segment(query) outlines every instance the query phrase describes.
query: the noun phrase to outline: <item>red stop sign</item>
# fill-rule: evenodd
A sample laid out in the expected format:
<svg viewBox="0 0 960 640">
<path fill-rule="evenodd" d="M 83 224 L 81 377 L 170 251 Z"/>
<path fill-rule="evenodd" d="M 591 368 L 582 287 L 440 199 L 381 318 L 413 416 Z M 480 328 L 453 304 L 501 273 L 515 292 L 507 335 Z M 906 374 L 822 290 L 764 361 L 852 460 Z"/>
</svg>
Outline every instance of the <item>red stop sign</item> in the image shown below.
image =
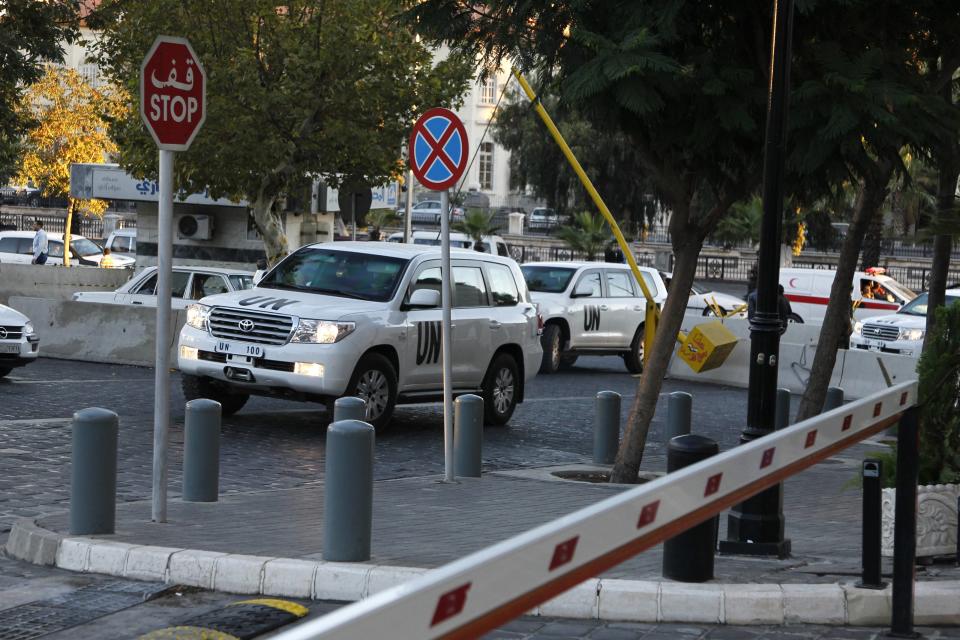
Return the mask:
<svg viewBox="0 0 960 640">
<path fill-rule="evenodd" d="M 187 39 L 168 36 L 159 36 L 144 59 L 141 67 L 140 84 L 140 107 L 142 119 L 160 150 L 182 151 L 188 148 L 205 120 L 205 71 Z"/>
</svg>

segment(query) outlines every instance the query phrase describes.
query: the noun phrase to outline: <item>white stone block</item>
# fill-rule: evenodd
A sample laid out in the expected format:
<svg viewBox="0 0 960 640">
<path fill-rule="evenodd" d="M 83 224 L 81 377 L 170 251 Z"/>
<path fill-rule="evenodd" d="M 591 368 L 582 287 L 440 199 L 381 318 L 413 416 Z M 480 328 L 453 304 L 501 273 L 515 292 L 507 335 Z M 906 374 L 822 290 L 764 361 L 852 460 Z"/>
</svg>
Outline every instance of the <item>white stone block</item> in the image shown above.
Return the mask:
<svg viewBox="0 0 960 640">
<path fill-rule="evenodd" d="M 226 553 L 192 550 L 184 550 L 171 555 L 169 563 L 168 582 L 178 584 L 213 589 L 216 559 L 227 555 Z"/>
<path fill-rule="evenodd" d="M 355 601 L 363 598 L 367 592 L 368 578 L 375 565 L 371 565 L 355 563 L 342 563 L 327 562 L 318 565 L 314 581 L 313 599 L 326 600 Z"/>
<path fill-rule="evenodd" d="M 916 583 L 915 593 L 914 616 L 915 623 L 919 625 L 960 625 L 960 581 L 925 581 Z"/>
<path fill-rule="evenodd" d="M 598 617 L 603 620 L 656 623 L 658 619 L 659 582 L 610 579 L 602 579 L 600 585 Z"/>
<path fill-rule="evenodd" d="M 668 582 L 661 582 L 659 619 L 664 622 L 722 623 L 722 586 L 714 584 L 691 584 Z"/>
<path fill-rule="evenodd" d="M 127 556 L 124 571 L 124 576 L 132 579 L 165 582 L 167 578 L 169 560 L 172 554 L 182 551 L 182 549 L 154 546 L 139 546 L 130 550 Z"/>
<path fill-rule="evenodd" d="M 215 564 L 214 585 L 215 590 L 241 594 L 259 594 L 261 589 L 263 567 L 270 558 L 259 556 L 236 554 L 230 554 L 217 559 Z"/>
<path fill-rule="evenodd" d="M 724 622 L 728 624 L 743 625 L 758 624 L 770 624 L 779 625 L 784 623 L 784 606 L 783 595 L 779 584 L 723 584 Z"/>
<path fill-rule="evenodd" d="M 411 567 L 387 566 L 376 566 L 370 571 L 368 579 L 366 592 L 363 597 L 368 596 L 406 582 L 422 575 L 428 571 L 426 569 Z"/>
<path fill-rule="evenodd" d="M 88 561 L 91 544 L 91 540 L 84 538 L 64 538 L 61 542 L 57 553 L 56 566 L 63 569 L 82 572 L 87 570 Z"/>
<path fill-rule="evenodd" d="M 596 619 L 599 614 L 599 602 L 598 591 L 601 582 L 597 579 L 588 579 L 550 600 L 540 605 L 539 610 L 539 615 L 543 616 L 588 619 Z"/>
<path fill-rule="evenodd" d="M 316 561 L 289 559 L 272 559 L 265 564 L 263 581 L 261 593 L 266 596 L 311 598 L 313 591 L 313 585 L 317 568 L 321 563 Z"/>
<path fill-rule="evenodd" d="M 783 596 L 784 610 L 784 622 L 788 624 L 801 623 L 824 624 L 836 624 L 841 625 L 846 623 L 846 615 L 843 590 L 838 584 L 781 584 L 781 588 Z"/>
<path fill-rule="evenodd" d="M 108 541 L 98 541 L 91 544 L 88 560 L 87 572 L 117 576 L 123 576 L 128 553 L 135 546 L 130 544 Z"/>
<path fill-rule="evenodd" d="M 847 614 L 847 624 L 851 625 L 876 626 L 885 626 L 890 624 L 892 588 L 889 584 L 885 590 L 859 589 L 850 584 L 845 584 L 841 587 L 845 593 Z"/>
</svg>

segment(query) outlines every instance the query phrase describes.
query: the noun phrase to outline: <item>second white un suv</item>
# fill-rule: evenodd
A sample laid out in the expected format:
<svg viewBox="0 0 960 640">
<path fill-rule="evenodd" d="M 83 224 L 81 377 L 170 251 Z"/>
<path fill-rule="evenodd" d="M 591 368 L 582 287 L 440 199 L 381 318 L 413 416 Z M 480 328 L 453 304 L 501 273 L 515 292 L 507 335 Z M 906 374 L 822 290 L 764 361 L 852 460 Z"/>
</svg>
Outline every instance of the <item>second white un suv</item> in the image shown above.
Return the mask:
<svg viewBox="0 0 960 640">
<path fill-rule="evenodd" d="M 276 266 L 253 289 L 210 296 L 187 308 L 187 324 L 180 333 L 178 357 L 186 399 L 205 397 L 221 401 L 225 415 L 238 411 L 252 393 L 323 402 L 329 406 L 340 396 L 359 396 L 366 401 L 366 420 L 378 428 L 388 425 L 396 403 L 434 401 L 442 397 L 440 248 L 405 244 L 339 242 L 312 245 L 299 249 Z M 541 359 L 537 315 L 518 265 L 511 259 L 470 251 L 452 251 L 453 300 L 452 373 L 454 394 L 473 392 L 483 396 L 486 424 L 504 425 L 523 398 L 525 381 L 535 375 Z"/>
</svg>

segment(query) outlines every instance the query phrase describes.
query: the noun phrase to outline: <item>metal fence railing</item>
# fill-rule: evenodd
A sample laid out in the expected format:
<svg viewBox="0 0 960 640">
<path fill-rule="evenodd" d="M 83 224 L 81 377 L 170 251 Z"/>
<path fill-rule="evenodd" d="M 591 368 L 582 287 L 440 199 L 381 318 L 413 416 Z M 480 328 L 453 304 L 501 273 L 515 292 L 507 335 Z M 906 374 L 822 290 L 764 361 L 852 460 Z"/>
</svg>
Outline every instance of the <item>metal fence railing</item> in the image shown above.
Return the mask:
<svg viewBox="0 0 960 640">
<path fill-rule="evenodd" d="M 32 230 L 34 221 L 39 220 L 43 222 L 44 229 L 51 233 L 63 233 L 66 228 L 66 218 L 64 214 L 48 213 L 0 212 L 0 230 Z M 88 238 L 99 239 L 104 237 L 104 220 L 99 217 L 93 217 L 79 216 L 78 222 L 80 235 Z M 136 217 L 123 217 L 118 224 L 123 228 L 136 228 Z"/>
<path fill-rule="evenodd" d="M 896 519 L 892 629 L 898 633 L 912 632 L 916 517 L 916 462 L 917 458 L 916 381 L 908 381 L 769 434 L 619 494 L 433 570 L 424 575 L 276 635 L 278 640 L 381 638 L 476 638 L 596 575 L 843 450 L 899 422 Z"/>
</svg>

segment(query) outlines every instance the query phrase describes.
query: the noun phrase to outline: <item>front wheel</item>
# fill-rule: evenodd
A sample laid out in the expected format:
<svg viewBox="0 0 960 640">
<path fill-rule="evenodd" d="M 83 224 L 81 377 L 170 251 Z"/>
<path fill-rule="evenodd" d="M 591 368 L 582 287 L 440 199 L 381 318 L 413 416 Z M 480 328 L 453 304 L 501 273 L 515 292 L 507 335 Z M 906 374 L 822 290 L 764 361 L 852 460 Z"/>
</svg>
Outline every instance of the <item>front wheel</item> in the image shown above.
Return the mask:
<svg viewBox="0 0 960 640">
<path fill-rule="evenodd" d="M 788 322 L 803 324 L 803 320 L 800 316 L 792 312 L 787 315 Z"/>
<path fill-rule="evenodd" d="M 644 325 L 641 324 L 636 331 L 630 347 L 629 351 L 623 354 L 624 363 L 628 371 L 632 374 L 639 374 L 643 371 L 644 349 Z"/>
<path fill-rule="evenodd" d="M 566 354 L 561 356 L 560 363 L 561 369 L 567 369 L 572 368 L 578 359 L 578 354 Z"/>
<path fill-rule="evenodd" d="M 210 379 L 187 374 L 183 374 L 181 384 L 182 390 L 186 401 L 202 398 L 213 400 L 221 404 L 221 412 L 223 416 L 229 416 L 235 414 L 245 405 L 249 398 L 249 394 L 234 392 L 220 385 L 215 384 Z"/>
<path fill-rule="evenodd" d="M 519 396 L 520 387 L 519 370 L 513 357 L 505 353 L 501 353 L 494 358 L 487 372 L 483 385 L 484 409 L 484 420 L 486 424 L 497 426 L 505 425 L 511 417 L 516 407 Z"/>
<path fill-rule="evenodd" d="M 358 397 L 365 401 L 365 421 L 379 431 L 387 427 L 391 419 L 397 397 L 398 384 L 396 371 L 390 361 L 384 356 L 378 353 L 368 353 L 360 359 L 344 395 Z"/>
<path fill-rule="evenodd" d="M 561 351 L 561 334 L 560 327 L 555 324 L 548 324 L 544 329 L 541 339 L 541 344 L 543 352 L 542 360 L 539 373 L 551 374 L 557 372 L 561 365 L 562 360 Z"/>
</svg>

